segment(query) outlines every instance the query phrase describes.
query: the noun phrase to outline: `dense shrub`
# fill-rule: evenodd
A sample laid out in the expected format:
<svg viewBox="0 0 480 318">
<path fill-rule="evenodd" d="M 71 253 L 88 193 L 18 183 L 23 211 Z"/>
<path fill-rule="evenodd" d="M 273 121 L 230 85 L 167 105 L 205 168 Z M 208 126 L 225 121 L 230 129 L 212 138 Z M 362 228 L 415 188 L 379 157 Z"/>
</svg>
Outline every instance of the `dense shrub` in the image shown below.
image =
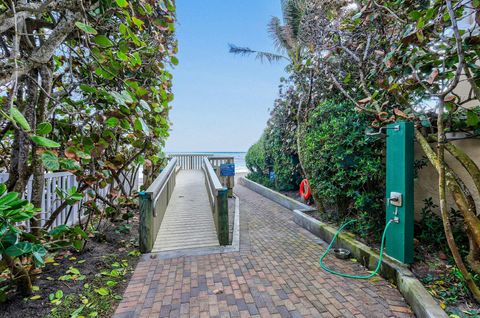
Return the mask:
<svg viewBox="0 0 480 318">
<path fill-rule="evenodd" d="M 345 102 L 327 101 L 317 106 L 311 113 L 303 130 L 302 143 L 302 152 L 304 160 L 304 168 L 310 179 L 310 184 L 314 193 L 323 200 L 328 209 L 337 220 L 352 216 L 361 219 L 356 224 L 358 233 L 364 236 L 375 229 L 377 224 L 384 218 L 383 205 L 385 172 L 383 160 L 383 139 L 368 136 L 364 133 L 372 119 L 367 114 L 355 112 L 350 104 Z"/>
<path fill-rule="evenodd" d="M 266 128 L 260 140 L 249 149 L 246 156 L 246 163 L 248 168 L 251 172 L 248 177 L 253 180 L 280 191 L 296 190 L 301 180 L 300 166 L 297 151 L 295 134 L 296 128 L 296 123 L 295 112 L 287 103 L 285 99 L 278 99 L 272 112 Z"/>
<path fill-rule="evenodd" d="M 297 190 L 301 179 L 301 170 L 297 151 L 296 130 L 297 126 L 296 115 L 296 108 L 289 104 L 289 99 L 282 98 L 277 100 L 274 108 L 271 113 L 271 117 L 268 122 L 264 134 L 264 144 L 266 156 L 266 160 L 274 174 L 274 185 L 275 189 L 283 191 L 293 190 Z"/>
<path fill-rule="evenodd" d="M 262 137 L 253 145 L 249 148 L 245 157 L 246 165 L 250 172 L 247 177 L 252 180 L 259 183 L 272 188 L 272 184 L 269 180 L 269 173 L 270 169 L 266 161 L 265 146 L 264 139 L 265 139 L 263 134 Z"/>
</svg>

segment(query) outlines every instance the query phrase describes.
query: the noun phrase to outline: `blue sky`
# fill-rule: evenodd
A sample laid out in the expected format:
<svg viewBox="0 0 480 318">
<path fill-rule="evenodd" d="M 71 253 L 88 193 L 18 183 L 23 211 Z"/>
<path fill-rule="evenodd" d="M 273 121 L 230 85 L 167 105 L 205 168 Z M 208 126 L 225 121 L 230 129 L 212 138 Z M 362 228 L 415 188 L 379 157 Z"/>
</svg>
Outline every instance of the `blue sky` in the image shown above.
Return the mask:
<svg viewBox="0 0 480 318">
<path fill-rule="evenodd" d="M 167 142 L 166 150 L 170 152 L 185 151 L 244 151 L 259 138 L 265 126 L 271 108 L 278 92 L 279 78 L 284 76 L 285 63 L 262 63 L 253 57 L 236 56 L 228 52 L 228 43 L 260 50 L 273 51 L 273 44 L 267 32 L 267 25 L 272 16 L 281 16 L 280 0 L 211 0 L 205 1 L 177 0 L 177 36 L 179 43 L 179 64 L 174 70 L 173 90 L 175 95 L 170 116 L 172 124 L 170 137 Z"/>
</svg>

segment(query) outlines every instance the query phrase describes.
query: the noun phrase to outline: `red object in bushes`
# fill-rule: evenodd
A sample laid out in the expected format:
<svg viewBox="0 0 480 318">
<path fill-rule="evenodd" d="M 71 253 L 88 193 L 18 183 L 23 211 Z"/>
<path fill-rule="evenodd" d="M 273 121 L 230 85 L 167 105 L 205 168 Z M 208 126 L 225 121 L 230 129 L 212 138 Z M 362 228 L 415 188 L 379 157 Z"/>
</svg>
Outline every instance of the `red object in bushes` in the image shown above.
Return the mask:
<svg viewBox="0 0 480 318">
<path fill-rule="evenodd" d="M 301 183 L 300 182 L 300 187 L 299 189 L 300 195 L 304 200 L 308 200 L 311 196 L 311 190 L 307 179 L 303 179 Z"/>
</svg>

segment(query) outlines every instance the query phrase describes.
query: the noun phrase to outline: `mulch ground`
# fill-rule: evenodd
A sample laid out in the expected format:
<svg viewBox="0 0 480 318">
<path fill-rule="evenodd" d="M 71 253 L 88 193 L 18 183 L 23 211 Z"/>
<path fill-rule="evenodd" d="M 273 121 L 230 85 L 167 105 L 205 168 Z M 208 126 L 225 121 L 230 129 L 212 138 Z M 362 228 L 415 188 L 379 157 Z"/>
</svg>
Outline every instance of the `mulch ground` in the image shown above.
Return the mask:
<svg viewBox="0 0 480 318">
<path fill-rule="evenodd" d="M 0 303 L 0 317 L 18 318 L 37 317 L 68 317 L 77 308 L 65 308 L 61 303 L 56 305 L 51 302 L 49 295 L 61 290 L 63 294 L 61 301 L 64 302 L 68 295 L 77 295 L 85 292 L 85 283 L 94 285 L 94 281 L 102 271 L 112 270 L 112 264 L 124 260 L 123 264 L 129 264 L 124 276 L 116 285 L 109 288 L 111 297 L 105 298 L 104 307 L 98 310 L 98 317 L 110 317 L 120 298 L 113 295 L 122 295 L 124 290 L 131 275 L 131 271 L 138 261 L 138 256 L 128 254 L 135 249 L 138 239 L 138 218 L 134 218 L 131 223 L 132 227 L 128 233 L 119 231 L 120 223 L 116 226 L 111 224 L 102 230 L 102 241 L 95 237 L 88 239 L 84 250 L 80 252 L 71 250 L 58 253 L 52 258 L 47 258 L 47 263 L 38 276 L 34 277 L 33 283 L 35 291 L 33 295 L 27 298 L 17 295 L 13 287 L 9 292 L 8 299 L 5 303 Z M 67 271 L 72 267 L 80 272 L 78 280 L 61 280 L 62 276 L 68 275 Z M 58 311 L 54 316 L 51 312 L 56 307 Z M 81 303 L 72 305 L 83 305 Z"/>
</svg>

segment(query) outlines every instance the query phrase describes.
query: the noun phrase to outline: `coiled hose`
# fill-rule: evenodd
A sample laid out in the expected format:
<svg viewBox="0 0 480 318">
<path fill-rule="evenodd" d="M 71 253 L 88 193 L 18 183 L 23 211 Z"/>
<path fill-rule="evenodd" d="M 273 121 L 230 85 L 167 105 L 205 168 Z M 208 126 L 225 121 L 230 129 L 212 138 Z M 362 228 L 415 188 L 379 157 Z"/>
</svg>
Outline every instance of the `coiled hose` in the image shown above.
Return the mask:
<svg viewBox="0 0 480 318">
<path fill-rule="evenodd" d="M 320 258 L 319 262 L 322 269 L 334 275 L 348 278 L 359 279 L 368 279 L 376 275 L 379 271 L 382 263 L 385 240 L 386 234 L 389 227 L 393 220 L 390 220 L 386 225 L 383 232 L 381 240 L 380 253 L 378 262 L 376 267 L 374 271 L 369 275 L 359 276 L 361 275 L 352 275 L 344 273 L 337 272 L 327 267 L 323 264 L 323 260 L 331 249 L 334 242 L 336 241 L 337 237 L 344 228 L 350 224 L 356 222 L 356 220 L 350 220 L 342 225 L 335 234 L 332 240 L 328 246 L 326 250 Z"/>
</svg>

